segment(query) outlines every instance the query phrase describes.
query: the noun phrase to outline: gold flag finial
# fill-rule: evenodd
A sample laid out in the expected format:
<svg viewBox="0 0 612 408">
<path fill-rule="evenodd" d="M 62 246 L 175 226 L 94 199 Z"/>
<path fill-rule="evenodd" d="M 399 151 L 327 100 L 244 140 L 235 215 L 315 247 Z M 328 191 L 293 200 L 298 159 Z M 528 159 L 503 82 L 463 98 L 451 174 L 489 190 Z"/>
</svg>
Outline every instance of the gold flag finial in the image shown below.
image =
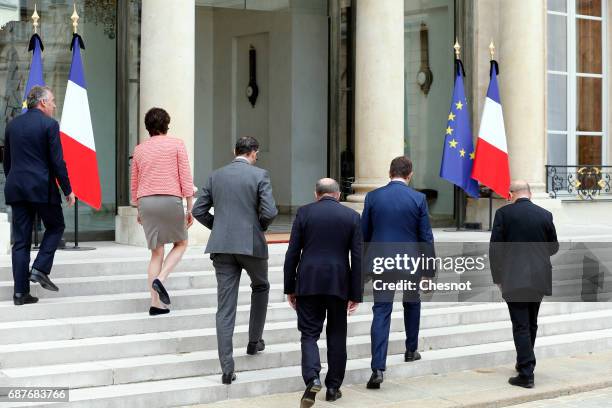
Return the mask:
<svg viewBox="0 0 612 408">
<path fill-rule="evenodd" d="M 494 60 L 496 48 L 492 39 L 491 42 L 489 46 L 490 56 L 491 56 L 491 60 Z"/>
<path fill-rule="evenodd" d="M 37 6 L 35 2 L 35 4 L 34 11 L 31 17 L 33 24 L 34 29 L 34 33 L 36 34 L 38 30 L 39 22 L 38 22 L 40 18 L 37 12 Z"/>
<path fill-rule="evenodd" d="M 460 59 L 461 49 L 461 47 L 459 43 L 457 38 L 456 37 L 456 41 L 453 48 L 454 48 L 455 52 L 456 59 Z"/>
<path fill-rule="evenodd" d="M 73 4 L 74 8 L 73 9 L 73 13 L 71 16 L 72 24 L 73 28 L 73 32 L 76 34 L 78 30 L 78 23 L 79 17 L 77 13 L 76 6 L 76 4 Z"/>
</svg>

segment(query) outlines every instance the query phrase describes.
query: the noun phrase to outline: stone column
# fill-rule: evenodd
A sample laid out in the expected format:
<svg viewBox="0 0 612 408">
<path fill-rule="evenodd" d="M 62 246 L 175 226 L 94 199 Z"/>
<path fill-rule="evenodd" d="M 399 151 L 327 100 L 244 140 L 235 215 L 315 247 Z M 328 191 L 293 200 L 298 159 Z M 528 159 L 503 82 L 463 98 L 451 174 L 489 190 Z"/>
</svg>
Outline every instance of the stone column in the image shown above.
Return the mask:
<svg viewBox="0 0 612 408">
<path fill-rule="evenodd" d="M 192 170 L 194 157 L 194 145 L 195 33 L 195 0 L 168 1 L 164 0 L 147 0 L 142 2 L 141 29 L 140 104 L 140 140 L 146 139 L 147 135 L 143 120 L 147 110 L 153 107 L 161 107 L 168 111 L 171 117 L 169 134 L 182 139 L 186 145 Z"/>
<path fill-rule="evenodd" d="M 159 107 L 165 109 L 171 115 L 171 122 L 169 126 L 169 134 L 183 140 L 187 150 L 192 171 L 194 167 L 194 120 L 195 58 L 195 0 L 170 1 L 166 0 L 147 0 L 142 2 L 140 60 L 140 99 L 139 140 L 144 140 L 148 135 L 144 123 L 144 116 L 151 107 Z M 144 246 L 146 242 L 142 228 L 136 221 L 137 209 L 133 207 L 119 207 L 116 219 L 116 241 L 120 243 Z M 203 243 L 209 234 L 197 225 L 190 230 L 190 242 Z"/>
<path fill-rule="evenodd" d="M 404 154 L 404 0 L 359 0 L 356 10 L 356 53 L 355 76 L 355 133 L 356 153 L 355 158 L 356 170 L 355 195 L 349 196 L 348 202 L 363 202 L 367 192 L 387 183 L 389 166 L 393 158 Z"/>
<path fill-rule="evenodd" d="M 501 94 L 507 135 L 511 175 L 512 179 L 525 179 L 530 183 L 533 192 L 541 196 L 545 189 L 546 127 L 546 0 L 517 1 L 499 1 L 500 30 L 499 53 Z"/>
</svg>

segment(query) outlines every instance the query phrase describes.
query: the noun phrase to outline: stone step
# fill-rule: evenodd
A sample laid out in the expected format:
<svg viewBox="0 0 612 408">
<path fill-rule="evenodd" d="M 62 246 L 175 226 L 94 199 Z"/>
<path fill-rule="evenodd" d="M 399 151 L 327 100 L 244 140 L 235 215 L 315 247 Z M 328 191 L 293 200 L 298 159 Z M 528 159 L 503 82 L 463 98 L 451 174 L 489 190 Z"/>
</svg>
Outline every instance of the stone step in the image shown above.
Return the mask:
<svg viewBox="0 0 612 408">
<path fill-rule="evenodd" d="M 129 293 L 81 296 L 43 298 L 39 303 L 15 307 L 12 300 L 0 301 L 0 322 L 4 322 L 62 318 L 134 313 L 136 311 L 148 312 L 150 304 L 150 292 L 135 292 Z M 205 289 L 195 289 L 175 290 L 170 294 L 172 301 L 171 310 L 217 307 L 216 291 L 210 288 Z M 241 305 L 250 304 L 250 297 L 251 289 L 247 286 L 240 287 L 238 302 Z M 271 296 L 270 303 L 284 302 L 285 298 L 281 293 L 280 286 L 272 286 L 273 291 L 272 296 L 280 296 L 281 300 L 275 300 Z M 428 302 L 425 307 L 431 307 Z"/>
<path fill-rule="evenodd" d="M 141 274 L 146 277 L 146 273 L 149 261 L 148 257 L 144 256 L 99 258 L 97 254 L 92 254 L 92 257 L 88 259 L 78 259 L 74 260 L 66 259 L 59 259 L 54 262 L 51 278 L 92 277 L 131 274 Z M 177 272 L 203 271 L 205 270 L 212 271 L 213 267 L 212 262 L 209 258 L 209 254 L 204 254 L 202 250 L 202 254 L 192 254 L 186 255 L 176 267 Z M 8 261 L 6 264 L 0 267 L 0 281 L 7 280 L 11 282 L 13 278 L 11 265 Z M 269 266 L 282 266 L 284 262 L 284 252 L 282 253 L 271 253 L 268 262 Z M 32 260 L 36 256 L 36 252 L 32 252 Z"/>
<path fill-rule="evenodd" d="M 4 345 L 28 342 L 37 342 L 115 336 L 207 328 L 215 328 L 216 307 L 174 310 L 166 315 L 150 317 L 147 312 L 47 319 L 0 322 L 0 345 Z M 492 321 L 505 317 L 506 305 L 502 303 L 492 304 L 464 305 L 422 303 L 424 321 L 420 324 L 423 328 Z M 558 303 L 543 303 L 540 314 L 547 315 L 559 313 L 573 313 L 609 307 L 604 303 L 583 304 L 577 303 L 564 307 Z M 295 319 L 295 312 L 284 302 L 270 303 L 268 307 L 267 322 L 291 321 Z M 251 305 L 238 305 L 235 324 L 240 325 L 248 324 Z M 356 321 L 371 316 L 371 302 L 360 305 L 354 315 L 349 317 L 349 321 Z M 396 310 L 393 314 L 394 319 L 400 319 L 397 323 L 401 326 L 401 306 L 397 305 Z"/>
<path fill-rule="evenodd" d="M 76 293 L 69 295 L 66 290 L 58 292 L 51 292 L 43 289 L 37 286 L 36 290 L 31 290 L 32 295 L 40 297 L 42 303 L 38 303 L 46 306 L 52 300 L 60 299 L 66 301 L 70 299 L 83 300 L 85 303 L 97 300 L 101 298 L 107 298 L 108 301 L 137 298 L 146 300 L 140 309 L 148 311 L 150 304 L 150 296 L 149 292 L 136 292 L 146 289 L 146 279 L 140 279 L 133 283 L 141 288 L 123 287 L 121 282 L 115 286 L 112 283 L 111 286 L 117 288 L 117 292 L 110 292 L 104 283 L 91 284 L 91 287 L 85 291 L 95 292 L 100 291 L 104 293 L 94 293 L 86 295 Z M 173 289 L 173 285 L 179 285 L 179 278 L 172 283 L 168 285 L 168 291 L 170 295 L 173 307 L 182 308 L 186 308 L 184 296 L 198 295 L 200 299 L 195 299 L 196 303 L 195 306 L 188 302 L 194 299 L 187 299 L 189 307 L 210 307 L 217 304 L 216 287 L 212 288 L 191 288 Z M 275 284 L 270 284 L 270 289 L 269 296 L 270 302 L 279 302 L 285 300 L 283 292 L 283 284 L 277 283 Z M 251 288 L 244 285 L 239 287 L 239 295 L 238 300 L 239 304 L 250 302 Z M 4 297 L 4 301 L 0 301 L 0 311 L 3 306 L 9 306 L 13 304 L 11 293 L 9 301 L 7 296 Z M 97 307 L 106 307 L 111 305 L 103 304 L 98 304 Z M 127 310 L 139 310 L 138 308 L 131 308 Z M 105 289 L 96 289 L 96 285 Z M 102 310 L 105 315 L 109 313 Z M 22 307 L 32 305 L 23 305 Z"/>
<path fill-rule="evenodd" d="M 31 284 L 31 294 L 41 298 L 50 298 L 127 293 L 148 290 L 146 271 L 140 274 L 130 274 L 106 276 L 61 278 L 53 279 L 53 281 L 59 288 L 58 292 L 47 291 L 37 284 Z M 217 283 L 214 271 L 192 271 L 188 272 L 173 272 L 164 285 L 172 297 L 172 290 L 211 288 L 216 288 Z M 13 281 L 0 281 L 0 300 L 12 300 L 13 292 Z M 269 274 L 269 280 L 271 284 L 279 284 L 283 283 L 282 267 L 270 267 Z M 250 285 L 250 280 L 247 274 L 243 273 L 240 280 L 243 285 Z"/>
<path fill-rule="evenodd" d="M 174 378 L 220 374 L 220 369 L 216 350 L 205 350 L 185 353 L 160 355 L 61 365 L 20 368 L 10 368 L 0 371 L 6 380 L 24 386 L 45 386 L 77 388 L 169 379 Z M 448 348 L 463 347 L 476 344 L 480 341 L 485 344 L 512 340 L 511 324 L 507 319 L 502 321 L 451 327 L 421 329 L 420 347 L 425 350 L 438 350 Z M 551 336 L 569 333 L 573 330 L 588 331 L 612 329 L 612 309 L 593 312 L 578 313 L 568 316 L 545 316 L 539 320 L 539 336 Z M 290 366 L 300 361 L 300 344 L 296 342 L 278 344 L 269 344 L 264 352 L 257 357 L 247 356 L 244 347 L 235 348 L 235 358 L 237 370 L 248 371 Z M 348 359 L 360 359 L 370 356 L 370 336 L 366 335 L 350 336 L 347 342 Z M 405 336 L 403 332 L 390 333 L 389 354 L 399 354 L 405 351 Z M 326 362 L 326 341 L 320 341 L 321 361 Z"/>
<path fill-rule="evenodd" d="M 115 336 L 36 342 L 24 342 L 0 346 L 0 360 L 3 368 L 28 367 L 33 360 L 43 365 L 59 364 L 122 358 L 139 357 L 162 354 L 185 353 L 197 351 L 216 350 L 217 342 L 215 327 L 211 328 L 155 332 Z M 424 348 L 440 348 L 457 341 L 465 341 L 469 344 L 487 341 L 487 337 L 507 334 L 496 334 L 497 329 L 491 330 L 484 326 L 497 322 L 507 324 L 507 313 L 502 307 L 490 309 L 475 306 L 469 312 L 462 308 L 443 308 L 423 311 L 422 319 L 423 335 L 425 343 L 421 343 Z M 299 342 L 299 333 L 296 328 L 295 320 L 267 323 L 264 338 L 268 345 Z M 370 335 L 371 315 L 350 316 L 348 331 L 348 337 Z M 237 325 L 234 334 L 234 342 L 237 347 L 248 343 L 248 325 Z M 403 333 L 403 313 L 397 312 L 392 315 L 392 332 Z M 438 341 L 429 343 L 427 330 L 438 330 L 445 334 Z M 463 336 L 456 338 L 456 334 L 447 335 L 449 330 L 459 333 L 463 330 L 478 332 L 476 336 Z M 544 308 L 543 313 L 553 313 L 558 310 L 552 305 Z M 459 324 L 465 314 L 471 323 Z M 561 317 L 571 320 L 573 314 L 566 314 Z M 602 310 L 604 314 L 610 311 Z"/>
<path fill-rule="evenodd" d="M 111 294 L 106 295 L 62 297 L 43 299 L 37 304 L 15 307 L 12 301 L 0 301 L 0 322 L 44 319 L 129 313 L 136 311 L 148 311 L 150 304 L 150 292 L 137 292 L 135 293 Z M 181 310 L 192 308 L 216 307 L 216 294 L 214 289 L 189 289 L 175 291 L 171 294 L 173 310 Z M 246 304 L 250 302 L 250 287 L 242 287 L 239 293 L 239 304 Z M 269 302 L 275 302 L 271 298 Z"/>
<path fill-rule="evenodd" d="M 75 389 L 70 391 L 71 402 L 54 404 L 53 407 L 85 407 L 89 408 L 108 407 L 145 407 L 150 408 L 188 405 L 303 390 L 304 386 L 299 365 L 239 372 L 237 379 L 231 386 L 221 385 L 218 374 L 166 380 Z M 403 360 L 403 354 L 389 355 L 385 380 L 390 381 L 395 377 L 407 377 L 471 369 L 512 363 L 516 358 L 513 341 L 502 341 L 485 344 L 478 344 L 422 352 L 423 360 L 406 364 Z M 547 358 L 606 350 L 612 348 L 612 329 L 606 329 L 537 337 L 536 350 L 537 358 Z M 369 357 L 359 359 L 348 360 L 344 384 L 365 384 L 371 373 Z"/>
</svg>

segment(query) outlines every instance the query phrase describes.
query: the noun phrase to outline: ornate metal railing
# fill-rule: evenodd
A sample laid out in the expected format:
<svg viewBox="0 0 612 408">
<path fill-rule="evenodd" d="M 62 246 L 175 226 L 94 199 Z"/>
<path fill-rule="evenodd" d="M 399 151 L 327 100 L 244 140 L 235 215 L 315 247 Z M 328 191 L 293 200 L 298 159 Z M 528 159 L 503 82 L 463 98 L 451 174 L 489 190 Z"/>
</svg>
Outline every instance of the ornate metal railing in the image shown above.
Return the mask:
<svg viewBox="0 0 612 408">
<path fill-rule="evenodd" d="M 572 196 L 587 200 L 594 200 L 599 196 L 611 194 L 612 189 L 612 166 L 595 166 L 591 165 L 579 166 L 555 165 L 546 165 L 546 192 L 553 198 L 560 196 Z"/>
</svg>

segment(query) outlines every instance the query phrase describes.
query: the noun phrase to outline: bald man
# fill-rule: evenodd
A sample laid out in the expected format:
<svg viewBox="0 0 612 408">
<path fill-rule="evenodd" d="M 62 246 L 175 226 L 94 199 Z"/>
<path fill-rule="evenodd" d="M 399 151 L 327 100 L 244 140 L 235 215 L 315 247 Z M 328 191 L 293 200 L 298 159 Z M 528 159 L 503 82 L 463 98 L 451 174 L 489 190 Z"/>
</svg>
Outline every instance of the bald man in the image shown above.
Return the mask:
<svg viewBox="0 0 612 408">
<path fill-rule="evenodd" d="M 531 202 L 531 193 L 529 184 L 523 180 L 518 180 L 511 183 L 510 190 L 510 204 L 496 211 L 491 237 L 490 256 L 491 269 L 494 283 L 498 285 L 508 306 L 513 329 L 513 337 L 517 354 L 516 368 L 518 375 L 509 379 L 511 385 L 529 388 L 534 388 L 534 370 L 536 363 L 534 348 L 537 331 L 537 318 L 543 296 L 552 294 L 552 268 L 550 259 L 559 249 L 552 213 Z"/>
<path fill-rule="evenodd" d="M 322 387 L 319 375 L 321 367 L 317 344 L 327 315 L 327 352 L 328 370 L 325 380 L 327 401 L 334 401 L 342 397 L 340 387 L 344 378 L 346 363 L 347 313 L 355 311 L 362 298 L 360 217 L 358 213 L 338 202 L 340 195 L 338 183 L 332 179 L 322 179 L 317 182 L 315 190 L 316 202 L 303 206 L 298 210 L 292 229 L 284 266 L 284 290 L 290 304 L 297 312 L 298 328 L 301 333 L 302 373 L 306 389 L 301 401 L 301 408 L 311 407 L 315 402 L 316 394 Z"/>
</svg>

